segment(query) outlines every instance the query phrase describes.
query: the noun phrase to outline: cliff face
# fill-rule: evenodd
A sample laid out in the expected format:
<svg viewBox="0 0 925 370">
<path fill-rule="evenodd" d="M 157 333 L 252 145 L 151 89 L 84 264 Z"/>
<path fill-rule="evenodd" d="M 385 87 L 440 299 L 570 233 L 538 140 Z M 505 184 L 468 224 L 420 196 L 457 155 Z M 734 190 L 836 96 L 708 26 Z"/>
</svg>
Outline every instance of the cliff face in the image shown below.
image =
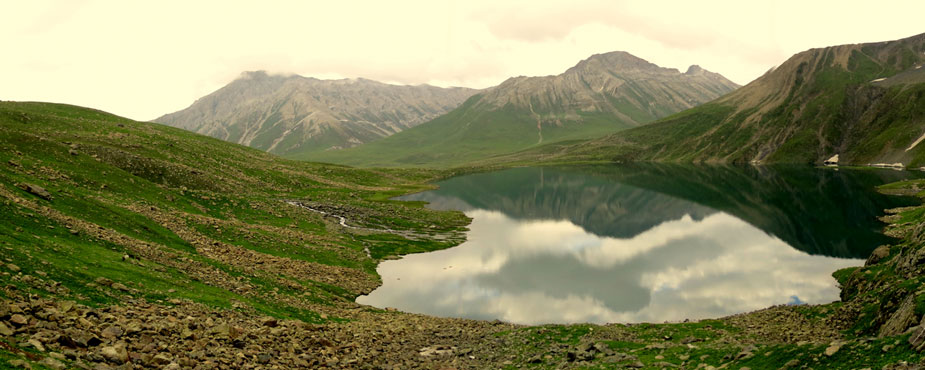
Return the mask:
<svg viewBox="0 0 925 370">
<path fill-rule="evenodd" d="M 434 118 L 456 107 L 477 90 L 462 88 L 442 88 L 424 85 L 418 86 L 396 86 L 363 79 L 321 80 L 293 75 L 289 76 L 272 75 L 259 71 L 243 73 L 241 77 L 217 91 L 198 100 L 188 108 L 159 118 L 154 121 L 165 124 L 279 154 L 316 151 L 351 147 L 396 133 Z"/>
</svg>

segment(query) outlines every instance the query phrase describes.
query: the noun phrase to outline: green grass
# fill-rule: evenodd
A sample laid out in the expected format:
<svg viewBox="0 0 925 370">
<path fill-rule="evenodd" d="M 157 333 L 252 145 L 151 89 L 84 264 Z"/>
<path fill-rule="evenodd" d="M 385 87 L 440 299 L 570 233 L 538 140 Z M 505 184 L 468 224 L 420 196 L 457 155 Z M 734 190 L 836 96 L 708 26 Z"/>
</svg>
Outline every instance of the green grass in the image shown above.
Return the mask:
<svg viewBox="0 0 925 370">
<path fill-rule="evenodd" d="M 421 182 L 445 175 L 438 171 L 408 170 L 365 171 L 339 166 L 283 160 L 263 152 L 163 126 L 136 122 L 95 110 L 59 104 L 1 102 L 0 107 L 0 187 L 10 195 L 0 197 L 0 246 L 4 249 L 5 263 L 14 263 L 31 277 L 25 281 L 13 275 L 0 275 L 0 282 L 34 294 L 72 299 L 93 306 L 116 303 L 129 294 L 161 302 L 173 298 L 188 299 L 219 308 L 230 308 L 233 301 L 242 302 L 261 313 L 313 322 L 322 321 L 315 309 L 338 300 L 352 300 L 358 293 L 337 285 L 257 270 L 201 256 L 188 237 L 237 246 L 271 256 L 353 270 L 375 283 L 375 266 L 380 256 L 445 248 L 459 243 L 410 240 L 384 232 L 366 232 L 356 235 L 313 212 L 284 204 L 283 199 L 303 199 L 319 205 L 341 208 L 352 223 L 375 229 L 389 229 L 422 234 L 463 229 L 469 220 L 461 213 L 436 211 L 387 199 L 392 196 L 428 188 Z M 216 276 L 245 279 L 254 289 L 248 293 L 231 291 Z M 46 200 L 20 189 L 19 184 L 36 184 L 48 190 L 53 198 Z M 100 276 L 127 285 L 132 291 L 124 292 L 94 283 Z M 274 293 L 296 297 L 303 302 L 292 306 L 273 300 Z M 85 228 L 117 234 L 116 240 L 99 239 Z M 146 244 L 164 258 L 138 254 L 140 242 Z M 151 214 L 163 214 L 176 222 L 174 226 L 162 225 Z M 371 259 L 363 251 L 364 245 L 378 252 Z M 202 266 L 205 275 L 198 275 L 193 266 Z"/>
<path fill-rule="evenodd" d="M 372 167 L 449 167 L 534 147 L 540 144 L 597 137 L 631 127 L 629 123 L 624 122 L 609 114 L 574 112 L 570 115 L 578 118 L 566 118 L 565 114 L 550 113 L 560 119 L 542 118 L 542 130 L 538 129 L 537 118 L 526 112 L 511 105 L 492 110 L 477 105 L 481 96 L 477 95 L 458 108 L 429 122 L 388 137 L 352 149 L 290 155 L 294 158 Z"/>
</svg>

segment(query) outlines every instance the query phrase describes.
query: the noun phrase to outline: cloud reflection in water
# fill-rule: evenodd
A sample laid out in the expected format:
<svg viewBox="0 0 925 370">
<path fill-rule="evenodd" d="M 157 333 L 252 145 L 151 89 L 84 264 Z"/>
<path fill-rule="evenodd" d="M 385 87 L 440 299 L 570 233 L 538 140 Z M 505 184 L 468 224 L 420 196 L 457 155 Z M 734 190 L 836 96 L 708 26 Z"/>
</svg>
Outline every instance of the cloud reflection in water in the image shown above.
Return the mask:
<svg viewBox="0 0 925 370">
<path fill-rule="evenodd" d="M 565 220 L 516 220 L 496 211 L 470 209 L 465 213 L 473 218 L 467 242 L 451 249 L 407 256 L 400 260 L 382 262 L 377 269 L 385 282 L 379 289 L 358 299 L 360 303 L 440 316 L 492 319 L 524 324 L 586 322 L 659 322 L 722 316 L 790 302 L 823 303 L 838 299 L 838 289 L 830 274 L 837 269 L 861 264 L 861 260 L 809 255 L 792 248 L 780 240 L 726 213 L 718 212 L 698 220 L 688 217 L 666 221 L 630 238 L 601 237 L 590 233 L 579 226 Z"/>
</svg>

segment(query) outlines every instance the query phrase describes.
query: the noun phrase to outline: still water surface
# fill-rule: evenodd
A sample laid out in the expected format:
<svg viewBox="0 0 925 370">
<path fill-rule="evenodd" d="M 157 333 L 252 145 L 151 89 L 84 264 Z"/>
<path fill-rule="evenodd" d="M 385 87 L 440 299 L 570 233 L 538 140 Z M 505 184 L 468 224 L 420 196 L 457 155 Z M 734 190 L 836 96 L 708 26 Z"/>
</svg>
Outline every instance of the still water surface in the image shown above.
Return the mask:
<svg viewBox="0 0 925 370">
<path fill-rule="evenodd" d="M 656 322 L 715 317 L 754 310 L 777 304 L 824 303 L 837 300 L 839 291 L 831 273 L 840 268 L 860 265 L 873 248 L 890 240 L 878 232 L 884 225 L 877 220 L 884 208 L 913 204 L 910 198 L 884 196 L 875 192 L 873 186 L 917 175 L 893 170 L 841 170 L 798 167 L 724 167 L 668 165 L 624 165 L 550 168 L 521 168 L 456 177 L 439 183 L 439 190 L 405 196 L 400 199 L 427 201 L 430 208 L 463 210 L 473 220 L 465 243 L 451 249 L 412 255 L 378 265 L 384 284 L 369 295 L 357 298 L 360 303 L 440 316 L 499 320 L 525 324 L 589 322 Z"/>
</svg>

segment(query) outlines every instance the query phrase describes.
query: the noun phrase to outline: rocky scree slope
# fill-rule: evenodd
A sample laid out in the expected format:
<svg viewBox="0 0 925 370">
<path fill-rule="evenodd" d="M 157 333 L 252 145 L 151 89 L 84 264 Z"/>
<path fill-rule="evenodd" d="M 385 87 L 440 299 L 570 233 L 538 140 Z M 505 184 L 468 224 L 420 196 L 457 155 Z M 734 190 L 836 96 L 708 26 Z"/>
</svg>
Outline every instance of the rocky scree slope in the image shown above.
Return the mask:
<svg viewBox="0 0 925 370">
<path fill-rule="evenodd" d="M 735 90 L 739 86 L 717 74 L 692 65 L 684 74 L 675 69 L 663 68 L 625 52 L 613 52 L 591 56 L 559 75 L 538 77 L 515 77 L 475 95 L 460 107 L 434 120 L 383 140 L 348 150 L 314 153 L 300 158 L 363 166 L 438 166 L 455 165 L 499 154 L 514 152 L 542 144 L 572 139 L 586 139 L 641 125 L 677 112 L 700 105 Z"/>
<path fill-rule="evenodd" d="M 837 155 L 841 164 L 897 163 L 909 167 L 925 166 L 925 146 L 919 146 L 925 130 L 925 34 L 894 41 L 836 46 L 809 50 L 795 55 L 753 82 L 724 97 L 640 128 L 626 131 L 603 138 L 570 146 L 550 146 L 499 161 L 572 160 L 585 159 L 626 161 L 641 160 L 652 161 L 821 163 Z"/>
<path fill-rule="evenodd" d="M 420 170 L 365 170 L 285 160 L 257 150 L 163 126 L 132 121 L 95 110 L 57 104 L 0 102 L 0 368 L 168 369 L 315 368 L 484 368 L 526 366 L 541 368 L 741 368 L 791 367 L 900 369 L 922 364 L 921 336 L 921 243 L 922 206 L 897 211 L 894 231 L 904 242 L 880 251 L 867 267 L 836 274 L 846 286 L 845 302 L 818 306 L 781 306 L 715 320 L 668 324 L 550 325 L 527 327 L 501 323 L 423 316 L 355 304 L 355 297 L 379 285 L 374 265 L 391 256 L 444 248 L 457 244 L 468 221 L 461 213 L 431 211 L 418 204 L 388 201 L 394 195 L 425 189 L 421 184 L 446 173 Z M 919 192 L 925 184 L 906 183 L 889 190 Z"/>
<path fill-rule="evenodd" d="M 441 115 L 458 106 L 478 90 L 463 88 L 441 88 L 427 85 L 411 86 L 391 85 L 365 79 L 322 80 L 294 75 L 274 75 L 261 71 L 243 73 L 239 78 L 222 88 L 198 100 L 186 109 L 157 118 L 156 122 L 282 155 L 352 147 L 400 132 Z"/>
</svg>

